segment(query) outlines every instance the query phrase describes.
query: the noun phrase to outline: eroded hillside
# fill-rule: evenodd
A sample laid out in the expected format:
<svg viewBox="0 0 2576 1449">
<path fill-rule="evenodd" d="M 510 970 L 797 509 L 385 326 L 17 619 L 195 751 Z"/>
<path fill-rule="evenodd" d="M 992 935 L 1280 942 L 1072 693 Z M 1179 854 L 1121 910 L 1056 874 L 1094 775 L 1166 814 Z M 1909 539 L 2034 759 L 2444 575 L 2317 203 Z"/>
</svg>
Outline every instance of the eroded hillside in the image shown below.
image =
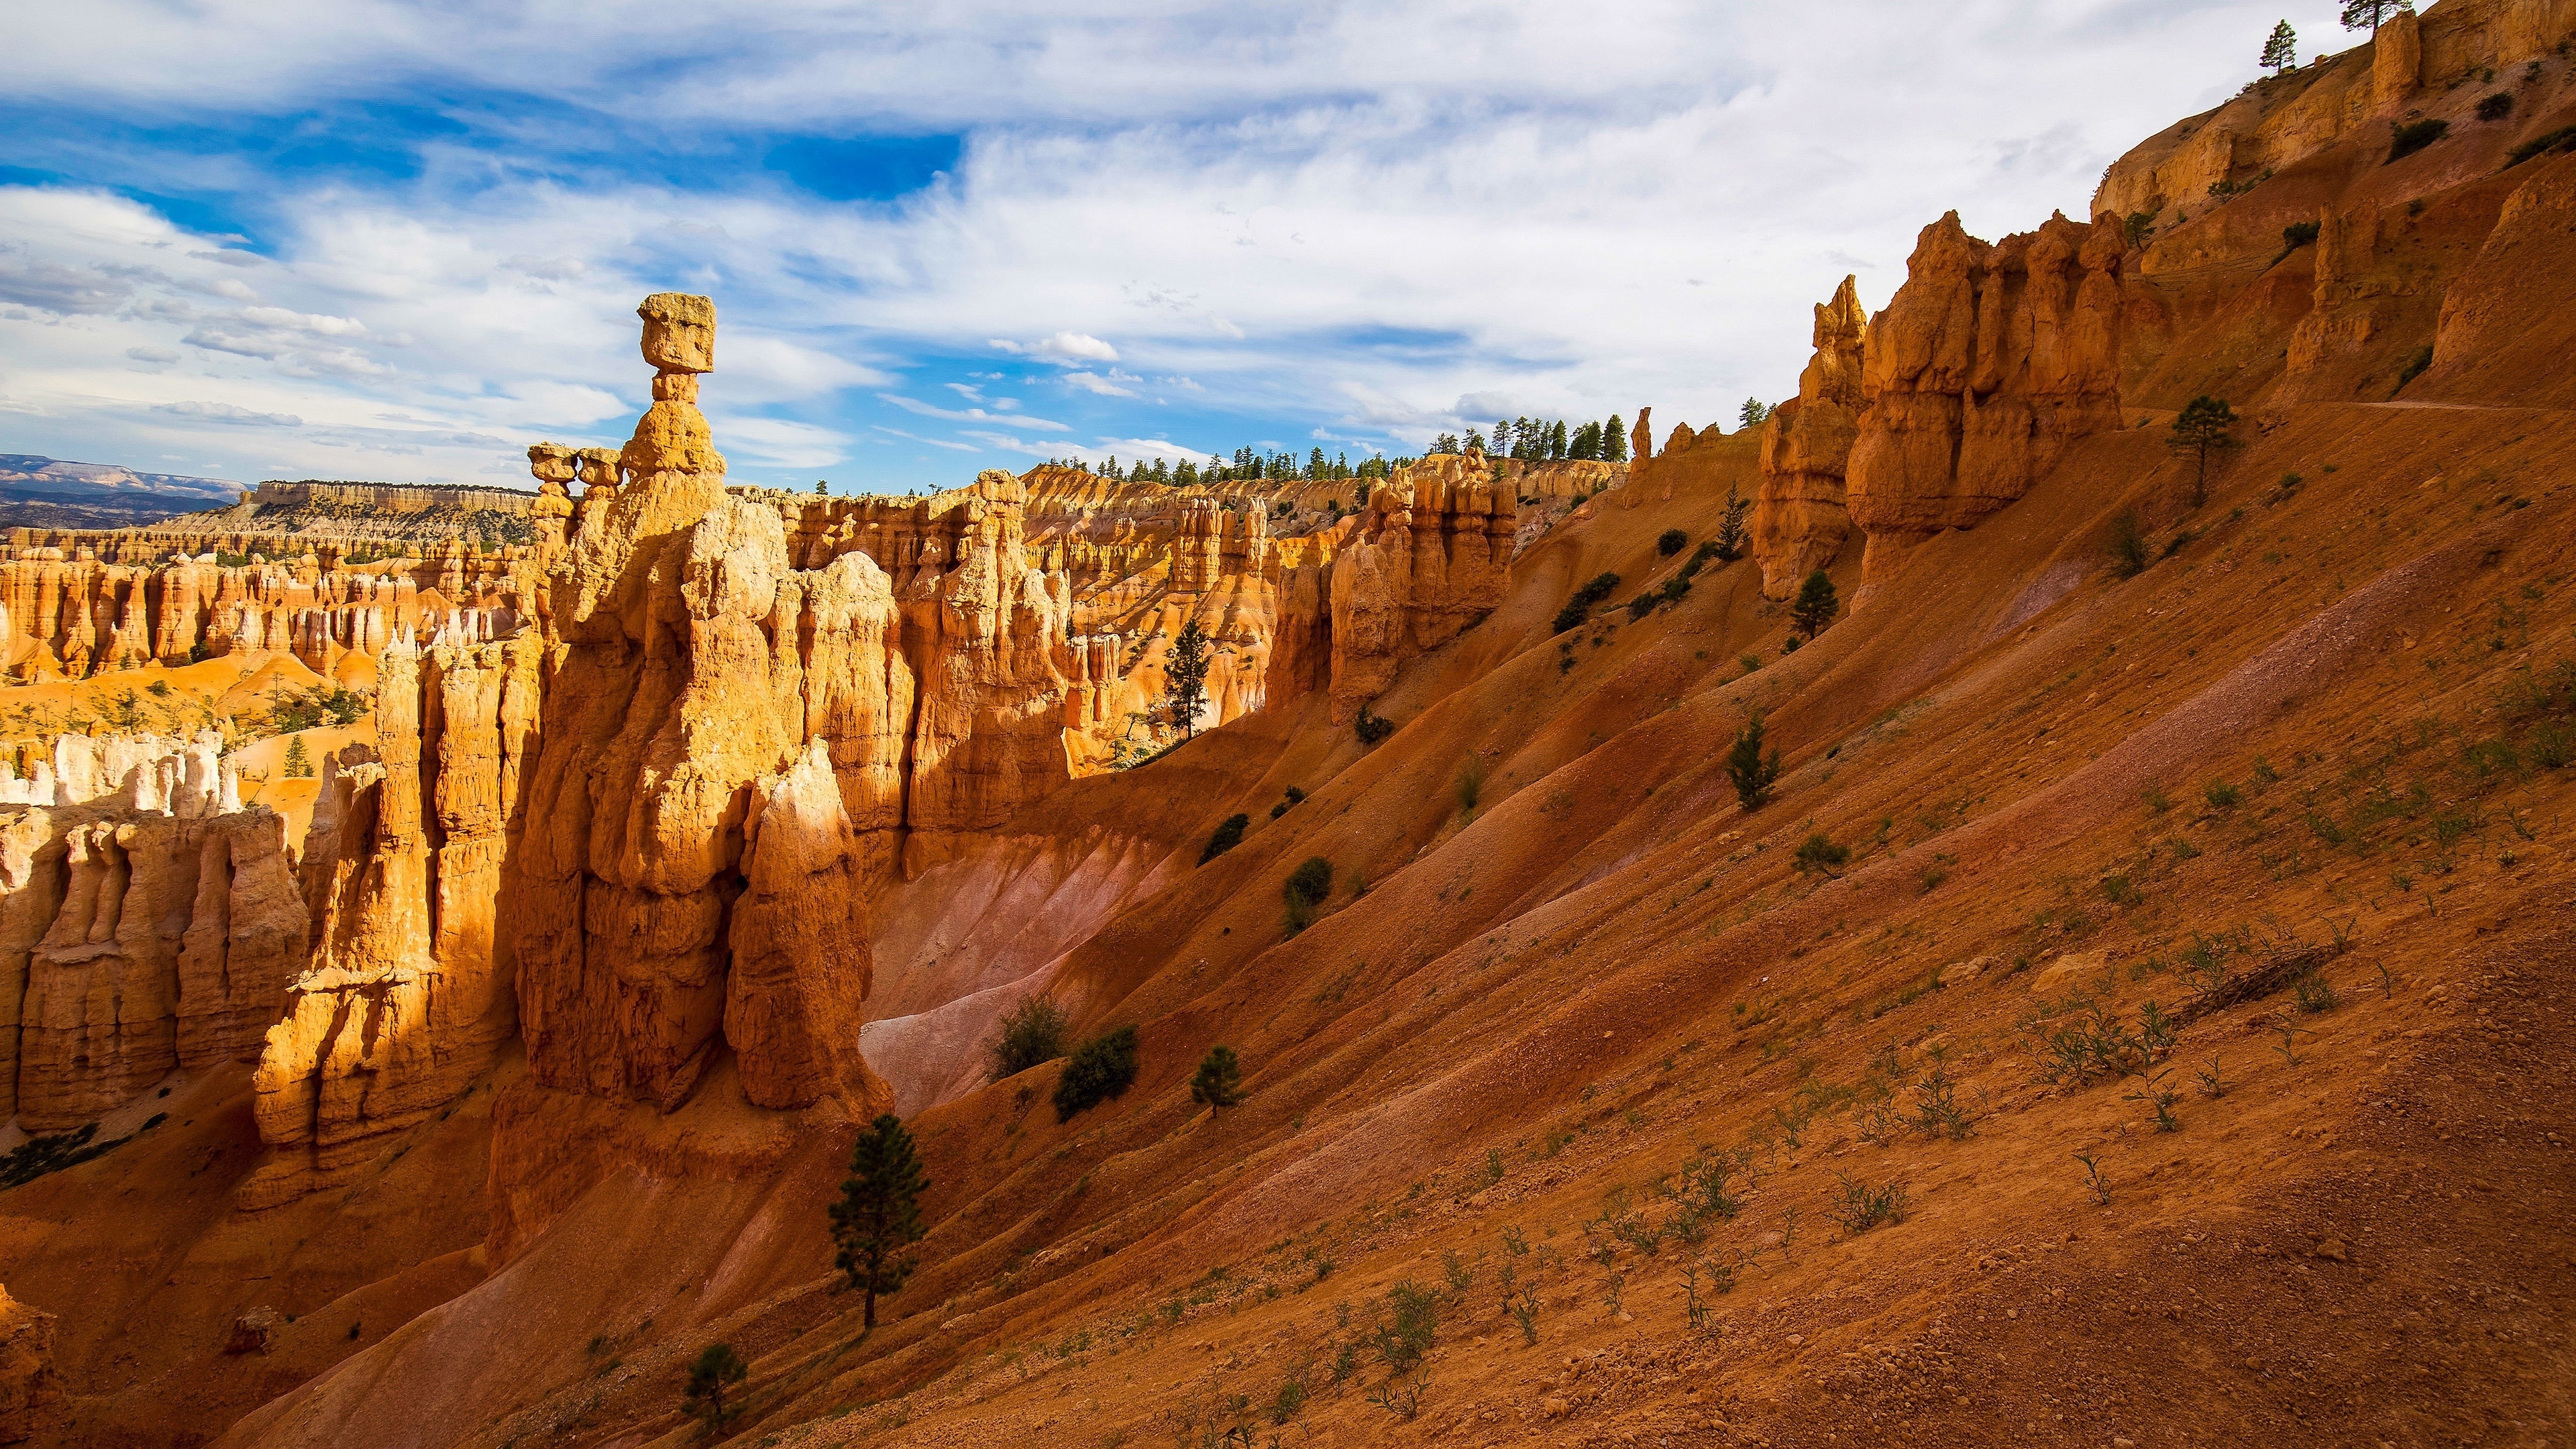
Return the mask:
<svg viewBox="0 0 2576 1449">
<path fill-rule="evenodd" d="M 751 1365 L 726 1436 L 744 1443 L 2553 1443 L 2575 1432 L 2566 1129 L 2576 708 L 2576 425 L 2554 357 L 2576 208 L 2565 6 L 2449 0 L 2125 157 L 2093 210 L 1990 243 L 1936 220 L 1877 313 L 1847 284 L 1817 311 L 1811 365 L 1760 429 L 1649 429 L 1625 469 L 1438 455 L 1371 489 L 1162 489 L 1047 468 L 922 500 L 830 500 L 729 489 L 696 398 L 716 341 L 707 299 L 658 295 L 642 308 L 656 401 L 624 451 L 533 448 L 544 516 L 525 605 L 469 629 L 389 631 L 367 736 L 328 751 L 307 827 L 229 797 L 219 764 L 64 767 L 101 794 L 13 807 L 0 933 L 18 965 L 20 1124 L 120 1146 L 0 1192 L 10 1422 L 41 1442 L 556 1446 L 701 1443 L 680 1388 L 703 1346 L 730 1342 Z M 902 1112 L 928 1171 L 919 1271 L 864 1330 L 826 1232 L 857 1116 Z M 1141 1074 L 1123 1094 L 1059 1120 L 1060 1060 L 987 1081 L 993 1024 L 1039 993 L 1069 1010 L 1075 1036 L 1135 1026 Z M 1188 623 L 1223 643 L 1196 735 L 1138 724 Z M 2171 446 L 2178 414 L 2207 394 L 2236 414 L 2207 461 Z M 1220 1042 L 1244 1064 L 1240 1106 L 1195 1105 L 1191 1071 Z M 1737 779 L 1757 719 L 1778 777 Z M 2397 129 L 2458 115 L 2413 151 Z"/>
</svg>

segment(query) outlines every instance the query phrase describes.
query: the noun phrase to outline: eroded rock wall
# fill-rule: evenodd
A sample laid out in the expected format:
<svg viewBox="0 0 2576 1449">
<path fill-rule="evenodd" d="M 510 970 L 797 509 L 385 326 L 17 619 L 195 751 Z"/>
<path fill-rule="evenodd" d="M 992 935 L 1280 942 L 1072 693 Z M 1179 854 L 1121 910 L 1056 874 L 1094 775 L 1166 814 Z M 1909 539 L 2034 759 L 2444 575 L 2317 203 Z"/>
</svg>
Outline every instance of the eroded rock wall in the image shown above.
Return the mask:
<svg viewBox="0 0 2576 1449">
<path fill-rule="evenodd" d="M 1352 534 L 1332 559 L 1329 576 L 1331 640 L 1330 694 L 1335 721 L 1354 719 L 1360 706 L 1387 688 L 1402 662 L 1448 642 L 1496 607 L 1507 581 L 1517 515 L 1515 497 L 1465 458 L 1438 454 L 1371 494 Z"/>
<path fill-rule="evenodd" d="M 1766 597 L 1787 598 L 1810 571 L 1825 566 L 1843 549 L 1852 525 L 1845 499 L 1847 466 L 1865 401 L 1862 366 L 1869 321 L 1858 300 L 1855 277 L 1847 276 L 1830 301 L 1816 306 L 1812 358 L 1801 374 L 1798 395 L 1777 405 L 1763 425 L 1760 444 L 1760 483 L 1751 517 L 1752 550 L 1762 570 Z"/>
<path fill-rule="evenodd" d="M 2120 426 L 2119 382 L 2124 241 L 2114 224 L 2084 225 L 2056 215 L 2040 228 L 1991 245 L 1965 234 L 1954 211 L 1923 230 L 1908 265 L 1908 280 L 1869 325 L 1862 358 L 1863 408 L 1847 465 L 1845 502 L 1852 523 L 1867 535 L 1864 579 L 1880 580 L 1912 544 L 1943 529 L 1968 527 L 2023 494 L 2073 440 Z"/>
</svg>

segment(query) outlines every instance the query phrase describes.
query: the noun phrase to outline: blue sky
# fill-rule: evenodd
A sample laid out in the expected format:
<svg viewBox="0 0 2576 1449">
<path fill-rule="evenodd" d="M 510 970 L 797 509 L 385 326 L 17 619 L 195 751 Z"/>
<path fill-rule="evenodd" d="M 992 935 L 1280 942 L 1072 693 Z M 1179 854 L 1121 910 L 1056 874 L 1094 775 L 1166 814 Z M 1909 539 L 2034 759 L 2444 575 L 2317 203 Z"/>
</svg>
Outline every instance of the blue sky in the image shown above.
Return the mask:
<svg viewBox="0 0 2576 1449">
<path fill-rule="evenodd" d="M 1432 435 L 1523 413 L 1583 419 L 1654 405 L 1659 429 L 1793 393 L 1815 304 L 1852 272 L 1873 309 L 1895 288 L 1915 230 L 1951 207 L 1987 237 L 2084 210 L 2103 167 L 2131 143 L 2243 85 L 2273 21 L 2288 13 L 2310 54 L 2346 44 L 2329 7 L 2126 0 L 1598 5 L 1412 0 L 1340 5 L 660 3 L 398 4 L 383 0 L 89 0 L 20 14 L 0 74 L 0 450 L 239 479 L 306 476 L 523 483 L 528 442 L 615 443 L 648 397 L 632 308 L 647 291 L 705 291 L 718 301 L 721 339 L 705 402 L 737 480 L 853 493 L 931 489 L 1050 456 L 1200 456 L 1241 446 L 1417 453 Z"/>
</svg>

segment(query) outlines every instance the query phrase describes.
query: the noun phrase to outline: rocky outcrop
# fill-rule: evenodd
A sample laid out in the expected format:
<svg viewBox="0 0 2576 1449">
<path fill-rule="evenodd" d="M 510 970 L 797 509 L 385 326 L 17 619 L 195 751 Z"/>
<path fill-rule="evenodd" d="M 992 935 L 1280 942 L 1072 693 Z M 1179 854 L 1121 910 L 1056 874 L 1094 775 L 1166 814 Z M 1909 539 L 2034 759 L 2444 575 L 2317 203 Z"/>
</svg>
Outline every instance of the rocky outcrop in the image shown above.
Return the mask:
<svg viewBox="0 0 2576 1449">
<path fill-rule="evenodd" d="M 2405 391 L 2408 399 L 2511 402 L 2525 407 L 2576 407 L 2576 372 L 2566 367 L 2552 331 L 2532 325 L 2535 318 L 2566 315 L 2576 303 L 2576 157 L 2554 156 L 2524 163 L 2527 176 L 2506 200 L 2496 223 L 2463 275 L 2443 292 L 2430 371 Z"/>
<path fill-rule="evenodd" d="M 1862 389 L 1865 402 L 1847 466 L 1846 504 L 1852 523 L 1867 535 L 1864 579 L 1878 581 L 1914 542 L 1944 529 L 1966 527 L 2024 494 L 2071 441 L 2118 426 L 2123 240 L 2115 224 L 2082 225 L 2056 215 L 2039 229 L 1991 246 L 1964 233 L 1954 212 L 1924 229 L 1909 263 L 1909 279 L 1870 324 L 1863 352 Z"/>
<path fill-rule="evenodd" d="M 508 865 L 522 825 L 521 786 L 538 720 L 539 639 L 526 633 L 495 644 L 439 644 L 424 652 L 399 639 L 382 660 L 375 753 L 353 745 L 326 762 L 303 865 L 303 894 L 311 912 L 312 955 L 262 1039 L 254 1081 L 256 1115 L 269 1155 L 242 1193 L 244 1207 L 267 1207 L 343 1179 L 400 1134 L 443 1107 L 486 1070 L 517 1029 L 514 938 L 500 923 L 517 901 Z"/>
<path fill-rule="evenodd" d="M 1843 548 L 1852 524 L 1845 500 L 1845 475 L 1864 401 L 1863 357 L 1869 322 L 1857 299 L 1856 278 L 1847 276 L 1830 302 L 1816 306 L 1812 358 L 1801 374 L 1798 395 L 1777 405 L 1763 425 L 1760 444 L 1760 483 L 1751 520 L 1752 550 L 1763 571 L 1765 596 L 1785 599 L 1808 573 L 1829 563 Z"/>
<path fill-rule="evenodd" d="M 179 1067 L 200 1073 L 223 1062 L 256 1060 L 268 1028 L 283 1010 L 289 987 L 307 960 L 308 919 L 297 885 L 285 819 L 265 809 L 232 814 L 208 821 L 199 834 L 195 897 L 177 960 L 176 1050 Z"/>
<path fill-rule="evenodd" d="M 2489 74 L 2500 87 L 2511 72 L 2550 55 L 2576 30 L 2576 5 L 2564 0 L 2445 0 L 2422 13 L 2394 11 L 2362 45 L 2257 82 L 2214 110 L 2186 119 L 2131 149 L 2109 168 L 2090 208 L 2094 216 L 2139 217 L 2162 230 L 2177 217 L 2201 217 L 2232 189 L 2291 168 L 2347 140 L 2374 147 L 2383 143 L 2388 123 L 2415 105 L 2433 105 L 2427 94 L 2462 86 L 2464 105 L 2483 93 L 2461 85 Z M 2159 246 L 2146 253 L 2145 270 L 2197 266 L 2217 258 Z"/>
<path fill-rule="evenodd" d="M 789 770 L 757 782 L 745 820 L 744 890 L 733 906 L 723 1029 L 738 1055 L 745 1094 L 758 1106 L 801 1108 L 833 1095 L 861 1119 L 892 1100 L 870 1073 L 860 1054 L 861 1006 L 870 986 L 870 950 L 865 921 L 865 877 L 825 742 L 817 738 Z"/>
<path fill-rule="evenodd" d="M 25 1442 L 56 1427 L 63 1398 L 62 1378 L 54 1363 L 54 1316 L 15 1300 L 0 1287 L 0 1445 Z"/>
<path fill-rule="evenodd" d="M 1518 509 L 1508 486 L 1498 488 L 1465 459 L 1426 458 L 1410 475 L 1372 493 L 1354 531 L 1333 558 L 1329 574 L 1331 637 L 1330 693 L 1336 722 L 1355 718 L 1360 706 L 1387 688 L 1402 662 L 1446 643 L 1496 607 L 1507 579 Z"/>
</svg>

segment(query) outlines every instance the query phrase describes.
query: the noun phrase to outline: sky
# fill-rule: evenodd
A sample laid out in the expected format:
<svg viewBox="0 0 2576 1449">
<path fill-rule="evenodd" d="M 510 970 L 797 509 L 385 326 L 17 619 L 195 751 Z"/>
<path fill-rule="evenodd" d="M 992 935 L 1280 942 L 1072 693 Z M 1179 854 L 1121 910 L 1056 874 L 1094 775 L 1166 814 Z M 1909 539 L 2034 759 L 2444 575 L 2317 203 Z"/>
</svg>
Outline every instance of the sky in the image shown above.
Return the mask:
<svg viewBox="0 0 2576 1449">
<path fill-rule="evenodd" d="M 618 444 L 650 397 L 634 305 L 655 290 L 712 295 L 720 334 L 702 399 L 734 481 L 848 494 L 925 491 L 1050 458 L 1201 458 L 1240 447 L 1413 455 L 1436 435 L 1521 416 L 1733 423 L 1742 400 L 1793 395 L 1817 304 L 1851 273 L 1868 308 L 1886 304 L 1919 228 L 1951 209 L 1986 238 L 2085 211 L 2105 167 L 2130 145 L 2240 89 L 2276 19 L 2294 23 L 2304 59 L 2351 44 L 2329 5 L 2213 0 L 1871 0 L 1802 4 L 1419 0 L 1286 4 L 548 0 L 89 0 L 14 8 L 0 74 L 0 451 L 239 480 L 315 477 L 527 486 L 528 443 Z"/>
</svg>

